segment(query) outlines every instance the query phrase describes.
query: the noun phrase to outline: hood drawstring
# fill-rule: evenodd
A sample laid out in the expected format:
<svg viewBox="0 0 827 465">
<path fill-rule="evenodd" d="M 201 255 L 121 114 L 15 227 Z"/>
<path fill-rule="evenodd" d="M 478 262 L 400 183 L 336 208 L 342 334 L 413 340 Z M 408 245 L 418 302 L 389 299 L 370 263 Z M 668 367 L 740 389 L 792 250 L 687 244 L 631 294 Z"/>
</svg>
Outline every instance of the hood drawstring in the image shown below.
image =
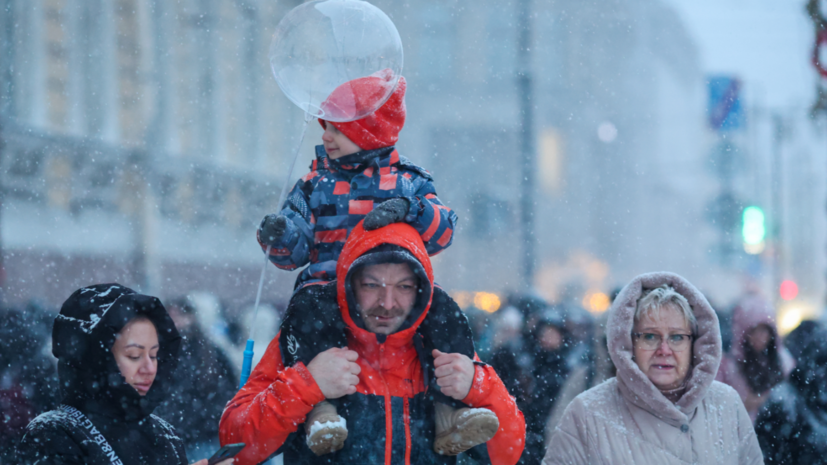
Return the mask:
<svg viewBox="0 0 827 465">
<path fill-rule="evenodd" d="M 428 358 L 425 352 L 424 345 L 422 340 L 423 336 L 417 332 L 414 335 L 413 340 L 414 346 L 418 356 L 420 363 L 422 367 L 423 377 L 426 393 L 430 384 L 429 381 L 429 373 Z"/>
</svg>

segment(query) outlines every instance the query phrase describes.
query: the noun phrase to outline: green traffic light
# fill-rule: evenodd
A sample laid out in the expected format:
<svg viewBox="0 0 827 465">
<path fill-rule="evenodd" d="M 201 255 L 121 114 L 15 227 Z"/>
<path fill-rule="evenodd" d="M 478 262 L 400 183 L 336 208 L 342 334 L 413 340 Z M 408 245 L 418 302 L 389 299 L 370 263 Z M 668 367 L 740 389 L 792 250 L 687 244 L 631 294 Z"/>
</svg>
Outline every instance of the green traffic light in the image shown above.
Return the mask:
<svg viewBox="0 0 827 465">
<path fill-rule="evenodd" d="M 748 245 L 757 245 L 763 242 L 766 236 L 765 217 L 761 208 L 755 206 L 751 206 L 744 209 L 742 217 L 743 218 L 742 235 L 744 243 Z"/>
</svg>

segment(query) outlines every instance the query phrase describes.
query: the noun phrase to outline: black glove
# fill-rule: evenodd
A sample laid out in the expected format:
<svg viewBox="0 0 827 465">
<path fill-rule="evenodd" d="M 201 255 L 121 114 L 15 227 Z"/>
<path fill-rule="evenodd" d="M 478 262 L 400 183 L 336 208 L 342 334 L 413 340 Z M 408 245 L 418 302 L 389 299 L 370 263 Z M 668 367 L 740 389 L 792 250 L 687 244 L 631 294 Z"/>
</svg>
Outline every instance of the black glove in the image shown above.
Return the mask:
<svg viewBox="0 0 827 465">
<path fill-rule="evenodd" d="M 287 219 L 285 216 L 276 214 L 271 214 L 264 217 L 259 228 L 259 237 L 262 243 L 270 245 L 273 245 L 281 239 L 287 228 Z"/>
<path fill-rule="evenodd" d="M 364 230 L 374 230 L 388 225 L 394 223 L 402 221 L 405 217 L 409 209 L 409 200 L 402 198 L 394 198 L 385 201 L 379 205 L 366 215 L 363 224 Z"/>
</svg>

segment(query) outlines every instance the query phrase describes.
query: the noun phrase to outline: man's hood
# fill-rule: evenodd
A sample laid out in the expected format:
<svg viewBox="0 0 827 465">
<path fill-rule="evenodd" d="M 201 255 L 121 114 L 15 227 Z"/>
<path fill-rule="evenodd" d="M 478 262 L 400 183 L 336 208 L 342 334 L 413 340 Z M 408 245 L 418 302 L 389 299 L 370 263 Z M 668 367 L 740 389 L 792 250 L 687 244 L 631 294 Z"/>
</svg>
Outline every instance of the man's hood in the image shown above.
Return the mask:
<svg viewBox="0 0 827 465">
<path fill-rule="evenodd" d="M 638 276 L 625 286 L 615 300 L 609 312 L 607 327 L 609 353 L 617 371 L 617 380 L 621 393 L 627 401 L 649 412 L 674 426 L 685 424 L 694 414 L 696 408 L 704 398 L 716 375 L 722 356 L 722 345 L 718 318 L 705 297 L 693 285 L 677 274 L 665 272 L 655 272 Z M 664 284 L 669 285 L 686 298 L 697 320 L 697 331 L 693 345 L 693 356 L 684 394 L 675 404 L 668 400 L 640 369 L 634 360 L 632 335 L 634 316 L 638 301 L 646 292 Z"/>
<path fill-rule="evenodd" d="M 354 336 L 359 340 L 367 343 L 391 341 L 406 343 L 412 339 L 414 334 L 425 318 L 430 307 L 433 295 L 433 273 L 431 263 L 424 244 L 419 233 L 407 223 L 396 223 L 371 231 L 366 231 L 360 222 L 352 231 L 345 244 L 337 263 L 337 297 L 342 317 Z M 366 330 L 354 302 L 350 283 L 354 272 L 362 267 L 382 263 L 408 263 L 419 279 L 419 294 L 413 309 L 406 320 L 397 332 L 386 337 Z"/>
<path fill-rule="evenodd" d="M 181 338 L 160 300 L 155 297 L 138 294 L 131 289 L 116 283 L 94 285 L 76 290 L 64 303 L 54 323 L 52 338 L 52 351 L 57 360 L 63 401 L 80 409 L 126 420 L 138 420 L 148 416 L 165 397 L 178 361 L 178 354 Z M 111 350 L 117 334 L 132 319 L 141 316 L 148 318 L 155 326 L 159 340 L 158 365 L 156 377 L 148 393 L 143 397 L 129 384 L 121 374 Z"/>
</svg>

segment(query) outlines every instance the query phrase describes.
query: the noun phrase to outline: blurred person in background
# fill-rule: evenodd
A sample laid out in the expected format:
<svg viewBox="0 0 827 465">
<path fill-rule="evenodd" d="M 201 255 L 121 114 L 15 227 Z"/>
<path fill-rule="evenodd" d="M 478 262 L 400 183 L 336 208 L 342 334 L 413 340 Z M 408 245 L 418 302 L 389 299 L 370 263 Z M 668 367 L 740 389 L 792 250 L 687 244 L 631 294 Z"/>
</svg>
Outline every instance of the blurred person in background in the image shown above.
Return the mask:
<svg viewBox="0 0 827 465">
<path fill-rule="evenodd" d="M 0 353 L 0 429 L 0 444 L 16 444 L 22 439 L 26 426 L 38 413 L 56 408 L 58 398 L 58 383 L 56 367 L 44 350 L 48 347 L 47 338 L 40 323 L 41 315 L 47 313 L 38 307 L 30 305 L 24 311 L 8 308 L 0 309 L 0 339 L 3 343 L 3 349 Z M 5 446 L 0 452 L 0 463 L 12 463 L 13 449 Z"/>
<path fill-rule="evenodd" d="M 586 362 L 573 368 L 566 381 L 561 388 L 556 401 L 546 424 L 545 434 L 546 446 L 550 441 L 551 437 L 558 425 L 569 403 L 580 394 L 600 384 L 616 375 L 616 369 L 608 353 L 606 324 L 608 320 L 608 311 L 604 313 L 594 320 L 594 335 L 591 341 L 590 356 Z M 623 287 L 615 287 L 609 294 L 613 304 Z"/>
<path fill-rule="evenodd" d="M 827 331 L 818 325 L 807 324 L 799 335 L 806 333 L 810 337 L 803 337 L 796 347 L 798 356 L 797 365 L 787 380 L 772 389 L 758 414 L 755 430 L 767 464 L 827 464 Z"/>
<path fill-rule="evenodd" d="M 483 361 L 489 360 L 493 351 L 493 342 L 495 330 L 494 323 L 497 319 L 496 314 L 483 311 L 473 306 L 470 306 L 463 310 L 468 320 L 473 336 L 478 355 Z"/>
<path fill-rule="evenodd" d="M 523 336 L 524 319 L 521 313 L 515 308 L 509 306 L 495 313 L 495 320 L 493 324 L 494 332 L 492 348 L 492 354 L 488 360 L 490 365 L 495 369 L 511 395 L 518 399 L 525 399 L 532 382 L 531 367 L 533 360 L 532 354 L 527 351 Z"/>
<path fill-rule="evenodd" d="M 568 404 L 580 394 L 600 384 L 616 375 L 616 369 L 608 353 L 606 327 L 608 314 L 604 313 L 601 317 L 597 319 L 595 336 L 593 340 L 593 346 L 591 350 L 592 356 L 588 362 L 574 367 L 561 388 L 557 396 L 545 427 L 546 446 L 549 442 L 552 434 L 557 427 Z"/>
<path fill-rule="evenodd" d="M 716 379 L 733 387 L 739 394 L 753 422 L 757 418 L 758 411 L 772 388 L 782 382 L 792 370 L 795 364 L 793 358 L 783 346 L 774 317 L 775 313 L 774 309 L 768 301 L 757 294 L 749 294 L 738 303 L 732 313 L 732 345 L 729 353 L 724 356 Z"/>
<path fill-rule="evenodd" d="M 533 335 L 537 320 L 537 316 L 549 305 L 547 301 L 532 291 L 528 293 L 514 293 L 510 295 L 507 300 L 507 305 L 517 309 L 523 315 L 524 323 L 523 332 L 524 342 L 526 345 L 526 350 L 533 353 L 536 346 Z"/>
<path fill-rule="evenodd" d="M 591 354 L 590 352 L 595 329 L 595 317 L 582 306 L 582 298 L 586 293 L 583 283 L 577 279 L 564 285 L 562 289 L 557 303 L 564 312 L 565 325 L 570 337 L 569 341 L 571 358 L 579 362 L 587 362 Z"/>
<path fill-rule="evenodd" d="M 18 448 L 17 463 L 30 464 L 187 464 L 187 458 L 183 442 L 171 425 L 153 414 L 155 407 L 168 397 L 172 379 L 176 376 L 180 336 L 161 302 L 155 297 L 138 294 L 126 287 L 113 283 L 95 285 L 77 290 L 64 303 L 59 314 L 55 319 L 52 335 L 52 351 L 58 362 L 62 403 L 57 409 L 41 414 L 30 423 Z M 233 463 L 231 459 L 220 463 L 226 465 Z M 196 465 L 206 465 L 206 459 Z"/>
<path fill-rule="evenodd" d="M 519 464 L 540 464 L 545 453 L 545 425 L 563 384 L 570 371 L 572 363 L 577 363 L 570 358 L 574 346 L 571 335 L 567 328 L 566 311 L 562 306 L 550 305 L 534 316 L 533 341 L 534 349 L 532 365 L 532 382 L 529 391 L 521 403 L 520 407 L 524 414 L 526 422 L 526 447 Z"/>
<path fill-rule="evenodd" d="M 712 307 L 715 311 L 718 317 L 721 330 L 722 346 L 725 355 L 726 354 L 730 353 L 732 344 L 732 308 L 728 311 L 722 309 L 722 307 L 718 305 L 706 296 Z"/>
<path fill-rule="evenodd" d="M 817 321 L 811 320 L 806 320 L 801 322 L 798 326 L 785 337 L 784 341 L 784 345 L 792 356 L 797 362 L 800 357 L 804 349 L 814 338 L 823 337 L 824 333 L 822 332 L 823 328 L 822 324 Z"/>
<path fill-rule="evenodd" d="M 590 363 L 593 357 L 592 353 L 596 322 L 594 316 L 577 303 L 569 303 L 559 307 L 563 310 L 565 329 L 569 336 L 567 343 L 569 346 L 569 357 L 571 366 L 579 366 Z"/>
<path fill-rule="evenodd" d="M 157 409 L 155 413 L 166 420 L 175 427 L 184 443 L 188 457 L 192 460 L 207 458 L 219 448 L 218 427 L 225 405 L 235 395 L 238 377 L 229 358 L 218 346 L 207 337 L 198 321 L 199 315 L 190 301 L 182 298 L 171 301 L 167 306 L 168 312 L 182 338 L 178 367 L 176 373 L 170 384 L 170 395 Z"/>
<path fill-rule="evenodd" d="M 679 464 L 688 463 L 717 464 L 763 464 L 762 455 L 748 415 L 738 395 L 732 388 L 714 380 L 721 358 L 720 328 L 715 313 L 701 293 L 689 282 L 674 273 L 658 272 L 638 276 L 623 289 L 609 310 L 607 326 L 609 352 L 617 371 L 617 376 L 577 396 L 568 406 L 552 436 L 543 464 Z"/>
<path fill-rule="evenodd" d="M 244 339 L 237 343 L 231 336 L 234 319 L 229 317 L 225 307 L 217 296 L 207 291 L 195 291 L 189 293 L 186 297 L 188 304 L 193 307 L 194 311 L 198 316 L 196 320 L 203 334 L 214 344 L 223 350 L 240 369 L 242 349 L 238 349 L 239 345 L 244 346 L 246 335 L 249 331 L 249 325 L 244 330 Z M 238 358 L 234 355 L 238 352 Z"/>
</svg>

